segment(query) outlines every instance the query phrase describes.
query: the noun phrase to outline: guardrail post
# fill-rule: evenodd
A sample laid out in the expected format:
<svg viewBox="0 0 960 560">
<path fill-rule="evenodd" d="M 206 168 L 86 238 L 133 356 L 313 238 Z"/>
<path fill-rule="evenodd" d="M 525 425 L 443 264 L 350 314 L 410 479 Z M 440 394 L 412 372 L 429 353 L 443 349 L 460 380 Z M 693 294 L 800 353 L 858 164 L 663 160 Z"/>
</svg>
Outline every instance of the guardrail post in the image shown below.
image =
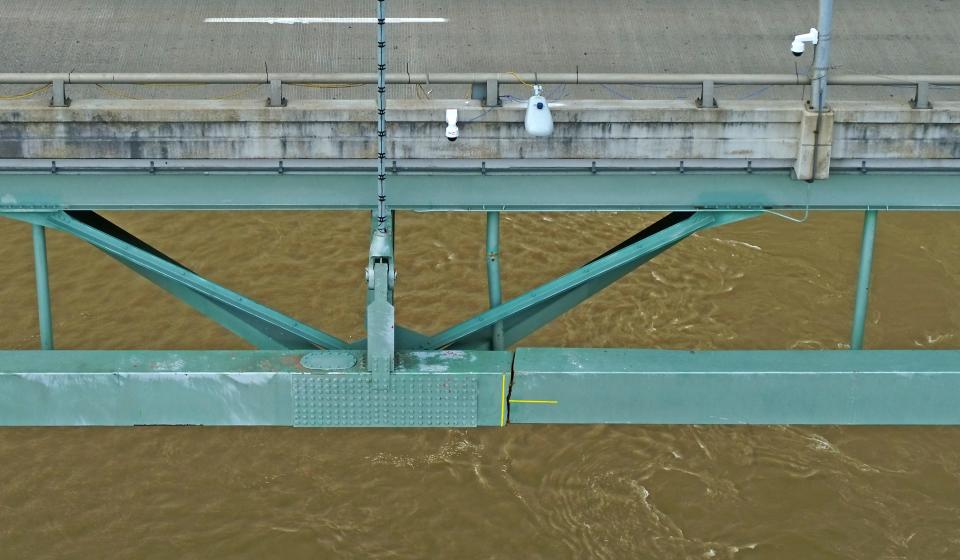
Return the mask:
<svg viewBox="0 0 960 560">
<path fill-rule="evenodd" d="M 486 99 L 485 106 L 500 106 L 499 91 L 499 83 L 495 80 L 487 80 L 486 85 Z"/>
<path fill-rule="evenodd" d="M 287 100 L 282 95 L 282 81 L 279 79 L 271 79 L 269 84 L 270 90 L 269 89 L 270 96 L 268 99 L 268 107 L 281 107 L 286 106 Z"/>
<path fill-rule="evenodd" d="M 471 99 L 480 100 L 483 106 L 495 107 L 500 105 L 499 92 L 499 82 L 496 80 L 488 80 L 485 82 L 475 83 L 471 84 Z"/>
<path fill-rule="evenodd" d="M 916 87 L 915 97 L 911 102 L 911 106 L 915 109 L 930 109 L 931 105 L 929 101 L 929 82 L 917 82 Z"/>
<path fill-rule="evenodd" d="M 711 80 L 705 80 L 702 84 L 701 96 L 696 101 L 698 107 L 703 108 L 716 108 L 717 106 L 716 100 L 714 94 L 714 82 Z"/>
<path fill-rule="evenodd" d="M 69 99 L 66 95 L 65 88 L 65 80 L 54 80 L 52 83 L 52 93 L 51 106 L 56 107 L 65 107 L 69 105 Z"/>
</svg>

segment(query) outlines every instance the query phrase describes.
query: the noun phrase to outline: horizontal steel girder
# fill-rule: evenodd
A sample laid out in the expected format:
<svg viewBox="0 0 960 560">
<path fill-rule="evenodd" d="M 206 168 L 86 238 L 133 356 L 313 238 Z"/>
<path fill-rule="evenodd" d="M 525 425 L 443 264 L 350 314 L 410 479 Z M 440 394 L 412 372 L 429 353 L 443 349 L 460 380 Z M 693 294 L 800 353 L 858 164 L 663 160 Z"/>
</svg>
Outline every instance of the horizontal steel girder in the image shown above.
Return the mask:
<svg viewBox="0 0 960 560">
<path fill-rule="evenodd" d="M 506 421 L 506 402 L 512 354 L 505 352 L 483 352 L 400 353 L 395 370 L 385 384 L 375 383 L 372 374 L 366 372 L 363 351 L 317 351 L 312 353 L 277 351 L 16 351 L 0 353 L 0 426 L 153 425 L 402 426 L 500 426 Z"/>
<path fill-rule="evenodd" d="M 905 351 L 710 351 L 706 352 L 610 349 L 530 349 L 517 350 L 510 402 L 510 423 L 732 424 L 862 424 L 871 425 L 960 424 L 960 351 L 909 350 Z"/>
<path fill-rule="evenodd" d="M 505 423 L 736 424 L 960 424 L 960 351 L 714 351 L 706 352 L 606 349 L 538 349 L 503 352 L 414 352 L 397 354 L 397 370 L 381 388 L 364 369 L 363 351 L 290 352 L 286 351 L 0 351 L 0 426 L 138 425 L 143 424 L 329 426 L 499 426 Z"/>
<path fill-rule="evenodd" d="M 834 173 L 831 178 L 811 183 L 793 180 L 787 171 L 739 172 L 615 171 L 593 174 L 586 171 L 501 173 L 484 175 L 479 172 L 405 173 L 391 177 L 391 207 L 398 210 L 445 210 L 584 211 L 627 210 L 776 209 L 849 210 L 858 209 L 927 210 L 960 210 L 960 175 L 955 172 L 931 173 Z M 68 209 L 77 210 L 266 209 L 370 209 L 369 174 L 345 172 L 309 173 L 107 173 L 84 174 L 54 173 L 0 173 L 0 211 Z"/>
</svg>

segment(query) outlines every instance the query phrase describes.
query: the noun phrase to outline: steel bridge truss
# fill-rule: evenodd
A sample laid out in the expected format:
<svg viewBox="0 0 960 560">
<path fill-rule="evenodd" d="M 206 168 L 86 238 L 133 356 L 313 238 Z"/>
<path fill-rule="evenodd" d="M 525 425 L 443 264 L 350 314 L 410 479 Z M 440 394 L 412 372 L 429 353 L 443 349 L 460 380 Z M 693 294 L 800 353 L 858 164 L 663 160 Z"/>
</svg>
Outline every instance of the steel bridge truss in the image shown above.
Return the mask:
<svg viewBox="0 0 960 560">
<path fill-rule="evenodd" d="M 373 215 L 368 273 L 366 340 L 348 342 L 305 324 L 205 278 L 102 217 L 96 210 L 219 209 L 369 209 L 368 172 L 304 170 L 280 173 L 222 169 L 204 172 L 91 169 L 42 174 L 30 169 L 4 173 L 0 215 L 33 225 L 42 351 L 0 351 L 0 425 L 121 425 L 154 424 L 341 426 L 501 426 L 510 423 L 718 423 L 949 424 L 960 423 L 960 351 L 862 351 L 877 210 L 960 210 L 960 174 L 950 168 L 911 174 L 896 171 L 834 170 L 830 180 L 811 183 L 792 180 L 784 170 L 587 170 L 568 165 L 564 168 L 491 173 L 474 169 L 430 173 L 393 170 L 392 210 L 473 210 L 487 213 L 487 266 L 490 309 L 438 333 L 424 334 L 394 324 L 393 294 L 395 289 L 392 211 L 384 228 Z M 516 348 L 522 339 L 696 232 L 751 218 L 771 209 L 865 210 L 864 232 L 850 351 L 670 351 L 639 349 L 568 349 Z M 46 229 L 61 231 L 91 244 L 256 347 L 257 351 L 94 351 L 54 350 L 45 243 Z M 502 301 L 499 267 L 500 212 L 578 210 L 671 211 L 665 217 L 582 266 L 513 299 Z"/>
</svg>

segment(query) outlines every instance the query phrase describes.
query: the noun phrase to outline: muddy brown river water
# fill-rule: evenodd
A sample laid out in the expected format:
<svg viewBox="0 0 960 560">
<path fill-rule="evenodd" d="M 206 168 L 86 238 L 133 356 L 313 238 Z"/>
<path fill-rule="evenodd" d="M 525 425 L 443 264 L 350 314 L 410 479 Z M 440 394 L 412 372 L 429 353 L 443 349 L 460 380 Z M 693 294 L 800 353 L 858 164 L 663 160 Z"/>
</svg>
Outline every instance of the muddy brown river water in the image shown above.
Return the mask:
<svg viewBox="0 0 960 560">
<path fill-rule="evenodd" d="M 557 558 L 958 558 L 960 548 L 960 429 L 944 427 L 509 426 L 500 430 L 313 430 L 270 428 L 148 428 L 0 429 L 0 558 Z M 705 349 L 844 349 L 848 343 L 862 214 L 821 212 L 799 225 L 773 215 L 697 234 L 525 341 L 526 346 L 622 346 Z M 363 213 L 276 213 L 115 213 L 108 216 L 201 274 L 343 338 L 362 337 L 367 218 Z M 243 348 L 245 344 L 89 246 L 52 231 L 48 236 L 57 346 L 61 348 L 168 349 Z M 879 224 L 866 346 L 873 348 L 960 348 L 960 215 L 882 213 Z M 486 307 L 482 214 L 401 214 L 397 216 L 398 321 L 420 331 L 436 331 Z M 515 295 L 593 258 L 657 217 L 649 214 L 504 214 L 503 257 L 505 297 Z M 38 347 L 29 226 L 0 220 L 0 349 Z"/>
</svg>

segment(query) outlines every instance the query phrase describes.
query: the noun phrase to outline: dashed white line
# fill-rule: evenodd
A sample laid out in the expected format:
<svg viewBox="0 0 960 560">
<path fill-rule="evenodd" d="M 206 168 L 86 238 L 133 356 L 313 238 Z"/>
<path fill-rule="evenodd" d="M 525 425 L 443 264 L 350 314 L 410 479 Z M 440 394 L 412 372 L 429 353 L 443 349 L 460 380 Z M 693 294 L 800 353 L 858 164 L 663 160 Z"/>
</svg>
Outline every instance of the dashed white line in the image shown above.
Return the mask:
<svg viewBox="0 0 960 560">
<path fill-rule="evenodd" d="M 367 23 L 374 24 L 378 22 L 377 18 L 347 17 L 225 17 L 213 17 L 204 19 L 204 23 L 256 23 L 279 24 L 295 25 L 296 24 L 343 23 Z M 386 23 L 446 23 L 448 18 L 386 18 Z"/>
</svg>

